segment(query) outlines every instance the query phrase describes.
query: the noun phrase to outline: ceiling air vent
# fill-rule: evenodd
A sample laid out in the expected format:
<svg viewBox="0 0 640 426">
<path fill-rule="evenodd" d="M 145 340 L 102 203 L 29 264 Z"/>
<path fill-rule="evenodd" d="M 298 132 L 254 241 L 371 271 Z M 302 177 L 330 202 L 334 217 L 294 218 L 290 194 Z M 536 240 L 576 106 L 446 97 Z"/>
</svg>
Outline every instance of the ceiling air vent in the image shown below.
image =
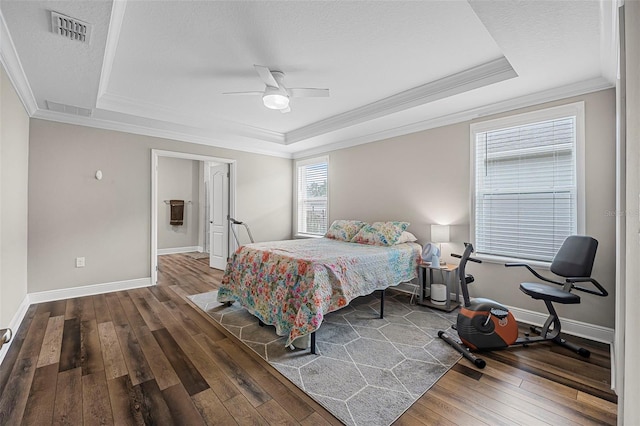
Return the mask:
<svg viewBox="0 0 640 426">
<path fill-rule="evenodd" d="M 49 110 L 67 114 L 71 114 L 80 116 L 89 117 L 93 114 L 91 109 L 73 106 L 59 103 L 47 100 L 46 103 Z"/>
<path fill-rule="evenodd" d="M 80 41 L 87 44 L 89 41 L 91 29 L 91 25 L 77 19 L 51 11 L 52 27 L 52 31 L 55 33 L 70 39 Z"/>
</svg>

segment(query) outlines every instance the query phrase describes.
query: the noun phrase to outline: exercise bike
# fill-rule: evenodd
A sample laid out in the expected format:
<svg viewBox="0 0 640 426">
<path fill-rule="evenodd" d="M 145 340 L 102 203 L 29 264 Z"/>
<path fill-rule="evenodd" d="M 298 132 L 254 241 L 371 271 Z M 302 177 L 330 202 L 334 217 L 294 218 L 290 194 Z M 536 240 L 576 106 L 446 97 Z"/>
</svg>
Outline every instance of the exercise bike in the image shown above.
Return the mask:
<svg viewBox="0 0 640 426">
<path fill-rule="evenodd" d="M 469 296 L 468 285 L 474 282 L 474 277 L 465 271 L 467 262 L 483 263 L 478 259 L 470 257 L 474 250 L 472 244 L 466 242 L 463 255 L 451 255 L 461 259 L 458 269 L 464 305 L 458 314 L 455 327 L 462 344 L 442 330 L 437 335 L 479 368 L 485 368 L 486 362 L 470 351 L 485 351 L 505 348 L 514 345 L 525 345 L 546 341 L 550 341 L 568 348 L 584 357 L 590 357 L 590 351 L 565 340 L 560 336 L 561 324 L 552 302 L 567 304 L 580 303 L 580 296 L 570 292 L 574 289 L 602 297 L 609 295 L 607 291 L 594 279 L 590 277 L 597 247 L 597 240 L 587 236 L 571 236 L 566 239 L 553 260 L 549 270 L 555 274 L 565 278 L 565 283 L 543 277 L 525 263 L 506 263 L 505 267 L 526 267 L 536 278 L 555 285 L 536 283 L 520 283 L 520 290 L 535 299 L 543 300 L 550 314 L 542 327 L 531 326 L 529 330 L 539 336 L 531 337 L 528 332 L 522 337 L 518 337 L 518 324 L 509 309 L 495 301 L 489 299 L 477 298 L 471 301 Z M 594 284 L 595 290 L 577 284 L 587 282 Z"/>
</svg>

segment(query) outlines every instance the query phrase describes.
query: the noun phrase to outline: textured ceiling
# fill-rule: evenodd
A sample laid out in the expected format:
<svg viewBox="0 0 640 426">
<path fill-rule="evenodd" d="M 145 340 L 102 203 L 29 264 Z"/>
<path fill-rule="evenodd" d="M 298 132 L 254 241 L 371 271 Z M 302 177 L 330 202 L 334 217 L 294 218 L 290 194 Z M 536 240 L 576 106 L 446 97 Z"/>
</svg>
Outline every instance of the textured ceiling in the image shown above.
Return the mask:
<svg viewBox="0 0 640 426">
<path fill-rule="evenodd" d="M 453 120 L 466 112 L 503 104 L 539 93 L 569 93 L 593 90 L 612 85 L 605 77 L 613 64 L 607 50 L 612 29 L 607 17 L 614 3 L 607 1 L 427 1 L 203 2 L 177 1 L 2 1 L 0 10 L 19 60 L 6 65 L 10 73 L 22 72 L 28 89 L 37 106 L 33 113 L 36 117 L 163 136 L 278 155 L 302 155 L 345 144 L 365 142 Z M 259 96 L 225 96 L 223 92 L 264 90 L 253 67 L 254 63 L 285 72 L 286 86 L 330 88 L 330 98 L 291 99 L 291 114 L 265 109 Z M 50 10 L 91 23 L 93 31 L 89 45 L 65 39 L 51 32 Z M 80 118 L 45 110 L 47 100 L 94 110 L 92 118 Z"/>
</svg>

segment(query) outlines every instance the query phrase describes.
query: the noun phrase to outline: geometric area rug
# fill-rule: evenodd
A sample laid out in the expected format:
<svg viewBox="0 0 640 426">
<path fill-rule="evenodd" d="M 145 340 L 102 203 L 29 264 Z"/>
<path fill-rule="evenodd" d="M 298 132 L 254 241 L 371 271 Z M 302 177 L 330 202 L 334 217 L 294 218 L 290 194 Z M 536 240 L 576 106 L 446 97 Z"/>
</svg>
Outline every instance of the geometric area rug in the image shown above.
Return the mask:
<svg viewBox="0 0 640 426">
<path fill-rule="evenodd" d="M 257 353 L 298 387 L 347 425 L 390 425 L 400 416 L 462 357 L 436 335 L 438 330 L 447 330 L 456 337 L 450 328 L 456 317 L 456 313 L 447 313 L 410 303 L 410 295 L 389 288 L 386 293 L 384 319 L 379 318 L 379 299 L 374 295 L 364 296 L 354 300 L 346 307 L 326 315 L 316 334 L 317 354 L 313 356 L 308 349 L 291 349 L 285 346 L 286 338 L 275 335 L 275 327 L 267 325 L 260 327 L 257 319 L 236 303 L 229 307 L 217 302 L 217 291 L 189 296 L 196 305 Z"/>
</svg>

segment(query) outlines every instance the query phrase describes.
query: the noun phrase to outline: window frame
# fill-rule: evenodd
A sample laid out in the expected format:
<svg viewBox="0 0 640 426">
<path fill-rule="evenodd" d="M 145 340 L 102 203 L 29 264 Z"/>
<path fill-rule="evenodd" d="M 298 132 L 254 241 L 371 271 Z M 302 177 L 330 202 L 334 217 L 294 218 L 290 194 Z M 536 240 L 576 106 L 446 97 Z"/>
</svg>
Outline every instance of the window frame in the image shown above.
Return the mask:
<svg viewBox="0 0 640 426">
<path fill-rule="evenodd" d="M 294 185 L 293 192 L 293 204 L 294 238 L 320 238 L 324 236 L 324 234 L 317 234 L 305 232 L 301 232 L 298 228 L 299 227 L 298 216 L 299 208 L 298 187 L 298 183 L 299 168 L 302 167 L 317 164 L 327 164 L 327 178 L 326 201 L 327 210 L 326 221 L 326 227 L 328 230 L 329 224 L 329 156 L 319 156 L 295 161 L 293 171 L 294 175 L 293 184 Z"/>
<path fill-rule="evenodd" d="M 511 127 L 521 126 L 571 116 L 575 117 L 575 139 L 576 207 L 577 234 L 584 234 L 586 225 L 585 168 L 585 108 L 584 101 L 572 103 L 484 121 L 472 123 L 470 127 L 470 221 L 470 241 L 476 246 L 476 134 Z M 549 268 L 551 262 L 479 253 L 476 257 L 490 263 L 523 262 L 536 267 Z"/>
</svg>

